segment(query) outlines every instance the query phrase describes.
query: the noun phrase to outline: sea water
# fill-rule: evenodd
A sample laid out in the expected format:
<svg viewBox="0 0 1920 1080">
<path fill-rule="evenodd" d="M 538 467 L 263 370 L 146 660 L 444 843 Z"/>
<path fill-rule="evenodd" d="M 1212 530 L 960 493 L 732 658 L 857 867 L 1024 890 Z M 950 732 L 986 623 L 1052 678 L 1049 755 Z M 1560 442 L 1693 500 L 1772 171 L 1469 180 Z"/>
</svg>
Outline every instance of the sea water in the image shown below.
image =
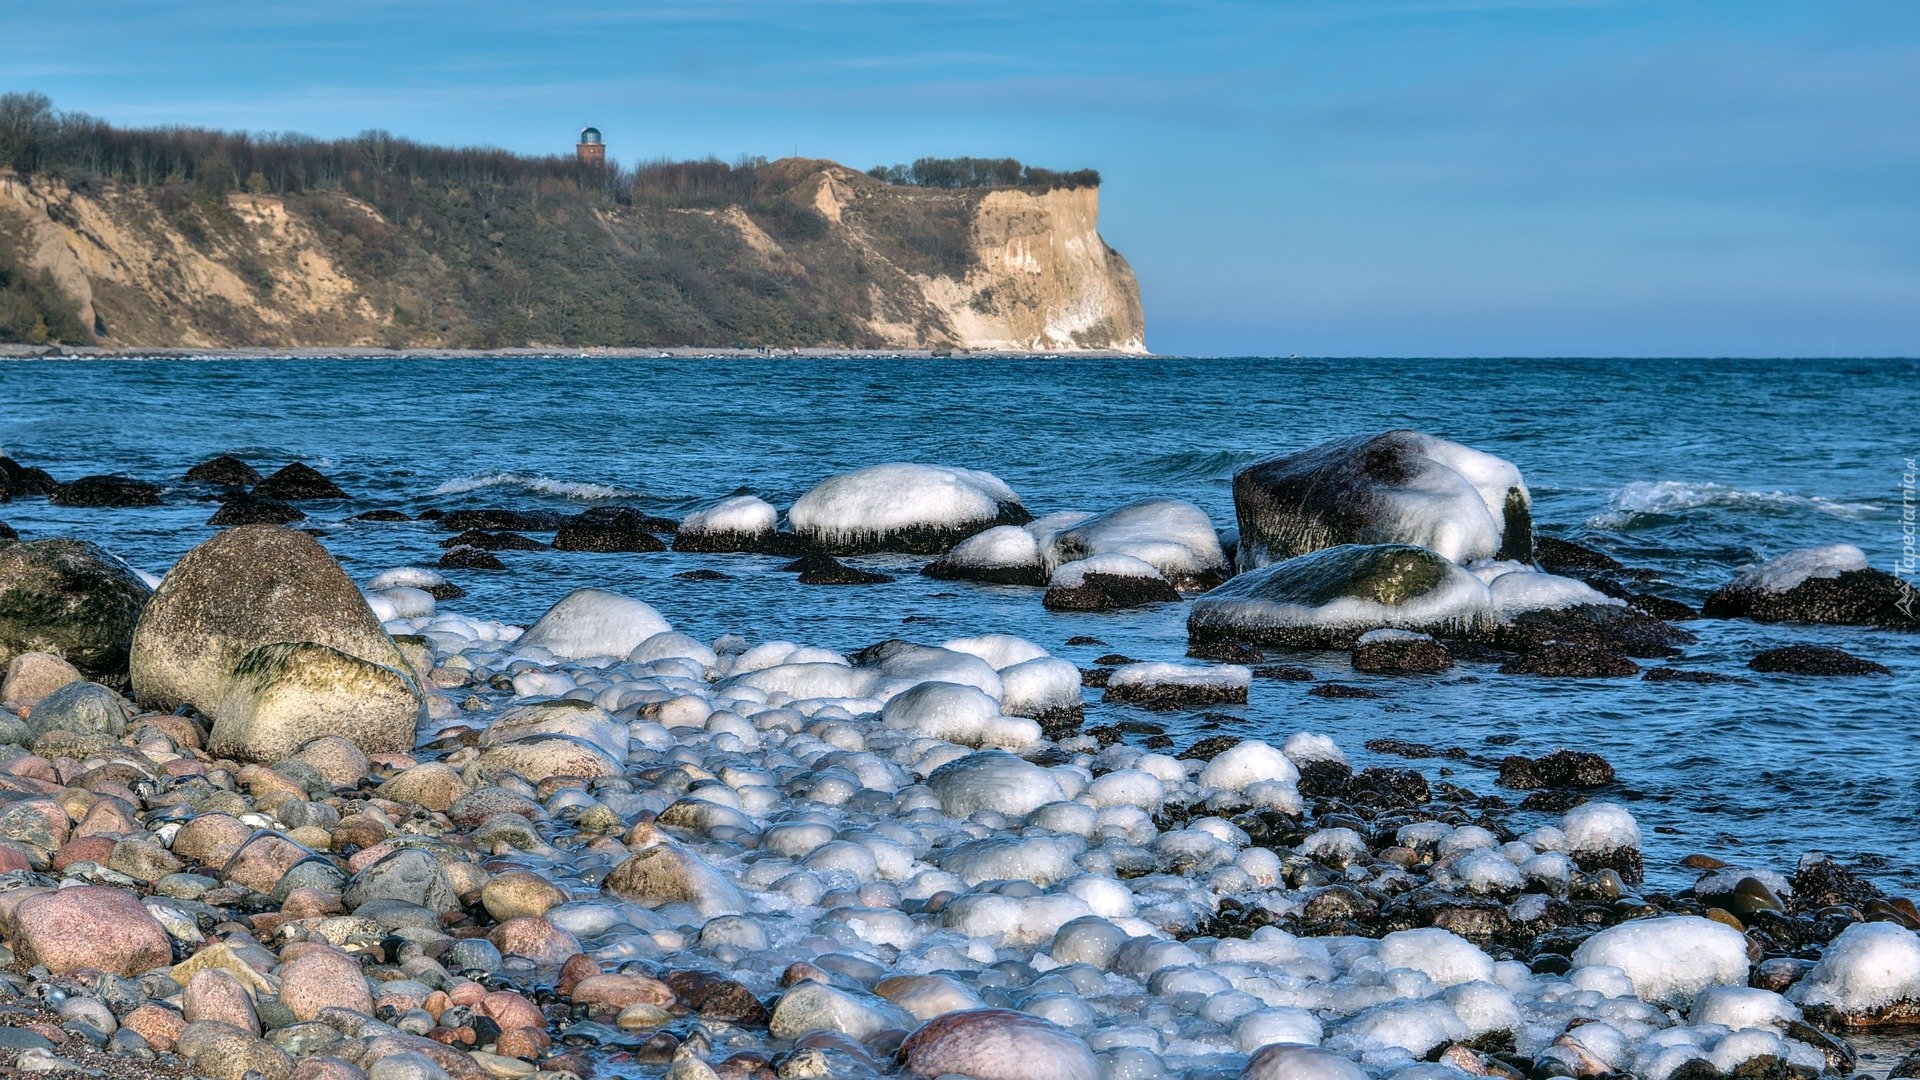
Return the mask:
<svg viewBox="0 0 1920 1080">
<path fill-rule="evenodd" d="M 1585 542 L 1661 575 L 1652 588 L 1696 606 L 1750 562 L 1801 547 L 1847 542 L 1890 571 L 1902 552 L 1903 475 L 1920 449 L 1920 361 L 1068 359 L 554 359 L 42 360 L 0 363 L 0 449 L 63 480 L 112 471 L 170 485 L 165 506 L 134 509 L 64 509 L 36 499 L 0 504 L 0 517 L 30 539 L 66 534 L 93 540 L 155 575 L 215 530 L 203 524 L 216 508 L 178 480 L 191 464 L 228 452 L 267 472 L 295 459 L 319 469 L 354 496 L 351 502 L 307 504 L 308 523 L 359 581 L 396 565 L 432 565 L 447 534 L 431 525 L 347 522 L 365 510 L 482 507 L 568 511 L 623 504 L 674 517 L 749 493 L 785 508 L 825 475 L 892 460 L 985 469 L 1009 483 L 1032 512 L 1100 511 L 1156 495 L 1193 501 L 1222 529 L 1234 526 L 1230 481 L 1235 468 L 1332 437 L 1409 426 L 1503 456 L 1523 470 L 1541 532 Z M 1620 774 L 1616 791 L 1644 828 L 1649 878 L 1659 886 L 1691 884 L 1676 860 L 1692 851 L 1787 872 L 1810 849 L 1854 863 L 1892 888 L 1920 887 L 1919 636 L 1861 629 L 1697 621 L 1682 664 L 1751 678 L 1750 686 L 1504 676 L 1472 662 L 1439 677 L 1355 677 L 1341 652 L 1275 657 L 1380 693 L 1368 700 L 1309 697 L 1310 683 L 1255 680 L 1247 705 L 1159 715 L 1092 701 L 1087 726 L 1129 719 L 1162 725 L 1178 746 L 1219 731 L 1280 740 L 1300 730 L 1332 735 L 1357 766 L 1393 764 L 1490 795 L 1499 758 L 1568 747 L 1602 753 Z M 526 623 L 571 588 L 590 584 L 644 599 L 697 638 L 730 633 L 853 649 L 895 636 L 930 644 L 993 631 L 1022 635 L 1085 667 L 1102 654 L 1178 662 L 1186 650 L 1184 602 L 1119 614 L 1051 614 L 1035 589 L 936 581 L 915 573 L 925 559 L 882 556 L 848 561 L 898 576 L 891 585 L 802 587 L 774 556 L 506 552 L 507 572 L 448 571 L 470 594 L 443 610 Z M 1754 676 L 1744 664 L 1758 650 L 1796 641 L 1833 645 L 1889 665 L 1893 679 Z M 1362 749 L 1376 737 L 1462 748 L 1467 757 L 1409 760 Z M 683 581 L 678 571 L 720 569 L 729 580 Z M 1081 634 L 1104 644 L 1065 646 Z"/>
</svg>

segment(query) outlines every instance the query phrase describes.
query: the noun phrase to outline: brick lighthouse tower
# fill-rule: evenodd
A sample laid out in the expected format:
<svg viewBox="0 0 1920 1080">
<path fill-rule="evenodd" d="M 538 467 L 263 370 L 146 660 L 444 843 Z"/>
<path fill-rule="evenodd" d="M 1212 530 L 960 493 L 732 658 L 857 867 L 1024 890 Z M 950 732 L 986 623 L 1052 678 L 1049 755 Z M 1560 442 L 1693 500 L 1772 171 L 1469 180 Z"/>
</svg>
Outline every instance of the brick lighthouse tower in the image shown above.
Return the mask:
<svg viewBox="0 0 1920 1080">
<path fill-rule="evenodd" d="M 576 149 L 578 163 L 592 165 L 603 165 L 605 161 L 605 148 L 600 130 L 589 126 L 581 131 Z"/>
</svg>

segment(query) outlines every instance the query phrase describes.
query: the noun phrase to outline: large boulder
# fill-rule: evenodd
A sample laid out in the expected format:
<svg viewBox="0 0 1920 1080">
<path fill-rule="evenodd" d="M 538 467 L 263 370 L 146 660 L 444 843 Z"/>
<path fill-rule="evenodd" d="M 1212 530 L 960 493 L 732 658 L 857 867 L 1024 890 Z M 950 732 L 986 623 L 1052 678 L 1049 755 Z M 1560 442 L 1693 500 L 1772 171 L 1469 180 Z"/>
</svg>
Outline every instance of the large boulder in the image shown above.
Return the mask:
<svg viewBox="0 0 1920 1080">
<path fill-rule="evenodd" d="M 867 467 L 825 479 L 798 499 L 789 511 L 789 520 L 800 541 L 834 555 L 884 551 L 937 554 L 945 551 L 958 541 L 996 525 L 1024 525 L 1032 519 L 1016 494 L 997 477 L 981 471 L 921 464 L 891 463 Z"/>
<path fill-rule="evenodd" d="M 23 966 L 42 965 L 55 974 L 91 969 L 123 977 L 133 976 L 173 962 L 172 944 L 162 925 L 142 904 L 138 895 L 132 890 L 103 886 L 84 885 L 40 893 L 21 903 L 13 916 L 11 942 Z"/>
<path fill-rule="evenodd" d="M 1416 431 L 1396 430 L 1377 435 L 1344 438 L 1256 464 L 1236 473 L 1233 484 L 1240 539 L 1237 557 L 1239 569 L 1249 570 L 1321 549 L 1350 544 L 1406 544 L 1427 548 L 1458 564 L 1486 558 L 1532 560 L 1533 538 L 1530 496 L 1517 468 L 1503 459 Z"/>
<path fill-rule="evenodd" d="M 1429 549 L 1401 544 L 1362 545 L 1351 544 L 1319 550 L 1242 573 L 1194 602 L 1188 623 L 1190 639 L 1199 642 L 1230 640 L 1303 648 L 1351 648 L 1362 635 L 1375 628 L 1390 627 L 1449 637 L 1482 635 L 1493 626 L 1494 616 L 1488 589 L 1478 578 Z"/>
<path fill-rule="evenodd" d="M 0 545 L 0 664 L 26 652 L 49 652 L 64 658 L 89 678 L 124 685 L 135 624 L 152 591 L 129 569 L 92 543 L 63 539 Z"/>
<path fill-rule="evenodd" d="M 36 737 L 52 731 L 64 731 L 81 735 L 103 735 L 116 739 L 125 733 L 131 710 L 130 704 L 114 691 L 97 683 L 82 681 L 69 683 L 48 694 L 33 707 L 27 718 L 27 729 Z"/>
<path fill-rule="evenodd" d="M 214 722 L 206 749 L 217 756 L 264 762 L 282 761 L 308 742 L 329 735 L 342 736 L 366 752 L 402 752 L 412 749 L 424 706 L 422 695 L 400 666 L 384 666 L 318 643 L 274 642 L 243 655 L 226 683 L 226 693 L 211 711 Z"/>
<path fill-rule="evenodd" d="M 647 603 L 600 589 L 584 588 L 575 590 L 558 601 L 517 640 L 516 648 L 540 648 L 561 659 L 583 659 L 597 657 L 624 658 L 649 637 L 671 630 L 665 619 Z"/>
<path fill-rule="evenodd" d="M 368 606 L 360 590 L 319 543 L 304 533 L 272 525 L 247 525 L 222 532 L 185 554 L 166 576 L 134 628 L 131 663 L 134 697 L 146 707 L 168 710 L 187 703 L 209 714 L 224 701 L 240 660 L 259 647 L 278 642 L 310 642 L 395 672 L 407 671 L 406 661 Z"/>
<path fill-rule="evenodd" d="M 1766 623 L 1787 622 L 1877 626 L 1904 629 L 1920 629 L 1912 587 L 1895 575 L 1869 567 L 1865 554 L 1856 545 L 1839 544 L 1793 551 L 1747 570 L 1708 598 L 1702 612 L 1709 618 L 1747 618 Z"/>
<path fill-rule="evenodd" d="M 1093 517 L 1053 534 L 1047 552 L 1050 563 L 1058 565 L 1107 554 L 1131 556 L 1153 567 L 1178 589 L 1203 590 L 1218 584 L 1228 576 L 1229 566 L 1217 534 L 1207 514 L 1192 503 L 1162 498 L 1139 501 Z"/>
</svg>

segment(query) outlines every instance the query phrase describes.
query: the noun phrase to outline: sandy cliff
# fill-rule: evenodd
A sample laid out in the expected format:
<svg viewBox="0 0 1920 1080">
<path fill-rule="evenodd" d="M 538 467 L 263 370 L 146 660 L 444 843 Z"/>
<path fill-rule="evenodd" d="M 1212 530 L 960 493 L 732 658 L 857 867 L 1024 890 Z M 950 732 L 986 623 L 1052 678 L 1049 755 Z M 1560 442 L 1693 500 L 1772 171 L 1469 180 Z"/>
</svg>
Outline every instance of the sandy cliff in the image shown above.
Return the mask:
<svg viewBox="0 0 1920 1080">
<path fill-rule="evenodd" d="M 767 165 L 762 195 L 753 207 L 626 205 L 555 191 L 412 191 L 383 207 L 336 192 L 206 195 L 181 186 L 86 183 L 0 172 L 0 237 L 27 266 L 49 271 L 106 347 L 735 345 L 1145 352 L 1144 321 L 1133 271 L 1097 233 L 1098 189 L 933 190 L 889 185 L 832 163 L 794 159 Z"/>
</svg>

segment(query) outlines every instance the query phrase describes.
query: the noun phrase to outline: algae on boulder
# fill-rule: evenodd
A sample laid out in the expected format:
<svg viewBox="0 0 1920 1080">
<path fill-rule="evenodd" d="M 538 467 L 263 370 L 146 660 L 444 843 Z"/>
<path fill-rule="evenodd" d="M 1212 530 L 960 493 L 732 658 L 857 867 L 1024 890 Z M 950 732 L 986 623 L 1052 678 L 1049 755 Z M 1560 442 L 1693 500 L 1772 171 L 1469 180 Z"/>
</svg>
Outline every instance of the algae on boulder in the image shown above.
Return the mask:
<svg viewBox="0 0 1920 1080">
<path fill-rule="evenodd" d="M 240 659 L 261 646 L 279 642 L 311 642 L 396 672 L 408 671 L 405 660 L 369 608 L 359 589 L 319 543 L 304 533 L 273 525 L 246 525 L 222 532 L 187 553 L 168 573 L 132 633 L 131 673 L 135 699 L 149 708 L 169 710 L 186 703 L 208 713 L 223 703 Z"/>
<path fill-rule="evenodd" d="M 135 624 L 152 592 L 137 576 L 94 544 L 67 538 L 0 545 L 0 665 L 22 652 L 50 652 L 65 659 L 90 678 L 124 686 Z"/>
<path fill-rule="evenodd" d="M 312 642 L 276 642 L 252 650 L 234 667 L 227 692 L 212 712 L 214 722 L 207 749 L 217 756 L 267 762 L 282 761 L 311 740 L 330 735 L 342 736 L 366 752 L 402 752 L 412 749 L 424 706 L 420 692 L 403 672 Z"/>
<path fill-rule="evenodd" d="M 1429 549 L 1401 544 L 1343 545 L 1317 551 L 1242 574 L 1195 601 L 1187 624 L 1193 641 L 1237 640 L 1261 644 L 1313 648 L 1350 648 L 1364 633 L 1383 626 L 1446 636 L 1466 636 L 1486 630 L 1494 619 L 1487 589 L 1477 578 Z"/>
</svg>

